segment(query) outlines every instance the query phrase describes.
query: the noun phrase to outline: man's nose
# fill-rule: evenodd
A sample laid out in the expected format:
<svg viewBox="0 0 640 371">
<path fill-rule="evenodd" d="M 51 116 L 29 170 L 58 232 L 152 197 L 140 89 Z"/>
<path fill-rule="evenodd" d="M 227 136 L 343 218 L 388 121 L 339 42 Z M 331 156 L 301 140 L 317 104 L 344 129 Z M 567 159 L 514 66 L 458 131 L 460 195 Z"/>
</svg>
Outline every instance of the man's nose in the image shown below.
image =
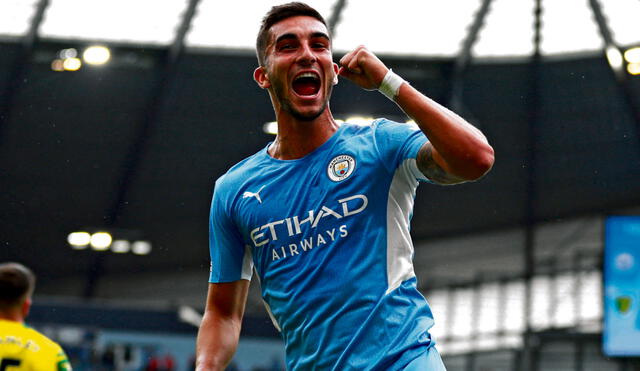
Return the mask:
<svg viewBox="0 0 640 371">
<path fill-rule="evenodd" d="M 309 45 L 303 45 L 300 50 L 300 53 L 297 61 L 300 63 L 307 64 L 311 64 L 315 62 L 316 61 L 316 57 L 312 49 Z"/>
</svg>

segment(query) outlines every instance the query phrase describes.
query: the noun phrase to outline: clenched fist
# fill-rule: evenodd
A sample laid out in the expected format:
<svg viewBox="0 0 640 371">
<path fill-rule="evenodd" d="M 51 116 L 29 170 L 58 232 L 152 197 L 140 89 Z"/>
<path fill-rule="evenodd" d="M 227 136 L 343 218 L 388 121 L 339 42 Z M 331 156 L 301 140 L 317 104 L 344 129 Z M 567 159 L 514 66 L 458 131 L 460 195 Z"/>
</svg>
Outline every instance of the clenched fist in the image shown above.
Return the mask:
<svg viewBox="0 0 640 371">
<path fill-rule="evenodd" d="M 375 55 L 364 46 L 360 45 L 354 50 L 342 57 L 340 61 L 340 68 L 338 74 L 348 79 L 364 89 L 369 90 L 377 90 L 388 70 L 388 68 Z"/>
</svg>

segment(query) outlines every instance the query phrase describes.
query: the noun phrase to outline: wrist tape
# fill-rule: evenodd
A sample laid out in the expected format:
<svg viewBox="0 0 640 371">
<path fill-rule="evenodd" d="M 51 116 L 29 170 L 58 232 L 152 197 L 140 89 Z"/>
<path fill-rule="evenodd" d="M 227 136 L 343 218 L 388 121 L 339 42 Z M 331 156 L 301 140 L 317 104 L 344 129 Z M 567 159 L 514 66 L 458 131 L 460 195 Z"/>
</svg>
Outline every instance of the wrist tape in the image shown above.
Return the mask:
<svg viewBox="0 0 640 371">
<path fill-rule="evenodd" d="M 378 89 L 381 93 L 391 100 L 395 100 L 395 98 L 398 94 L 401 85 L 406 81 L 401 77 L 393 72 L 392 69 L 389 69 L 382 81 Z"/>
</svg>

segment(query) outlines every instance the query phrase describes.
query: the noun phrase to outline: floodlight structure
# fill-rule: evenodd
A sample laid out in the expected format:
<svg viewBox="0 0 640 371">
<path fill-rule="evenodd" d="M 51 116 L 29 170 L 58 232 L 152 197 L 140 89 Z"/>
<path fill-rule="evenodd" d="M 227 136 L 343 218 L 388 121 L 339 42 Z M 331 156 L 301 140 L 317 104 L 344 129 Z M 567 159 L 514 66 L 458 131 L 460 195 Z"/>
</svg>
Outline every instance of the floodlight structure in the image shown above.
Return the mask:
<svg viewBox="0 0 640 371">
<path fill-rule="evenodd" d="M 638 47 L 634 47 L 627 49 L 624 53 L 624 59 L 627 64 L 626 68 L 628 73 L 635 76 L 640 75 L 640 46 L 636 46 Z"/>
<path fill-rule="evenodd" d="M 152 249 L 152 244 L 148 241 L 139 238 L 142 234 L 136 231 L 124 230 L 119 229 L 109 230 L 106 228 L 86 228 L 85 230 L 72 232 L 68 234 L 67 241 L 70 247 L 75 250 L 91 250 L 100 252 L 107 251 L 118 254 L 132 253 L 136 255 L 148 255 Z"/>
<path fill-rule="evenodd" d="M 93 45 L 84 50 L 82 57 L 84 61 L 88 64 L 93 65 L 103 65 L 108 62 L 111 57 L 111 53 L 108 47 L 101 45 Z"/>
</svg>

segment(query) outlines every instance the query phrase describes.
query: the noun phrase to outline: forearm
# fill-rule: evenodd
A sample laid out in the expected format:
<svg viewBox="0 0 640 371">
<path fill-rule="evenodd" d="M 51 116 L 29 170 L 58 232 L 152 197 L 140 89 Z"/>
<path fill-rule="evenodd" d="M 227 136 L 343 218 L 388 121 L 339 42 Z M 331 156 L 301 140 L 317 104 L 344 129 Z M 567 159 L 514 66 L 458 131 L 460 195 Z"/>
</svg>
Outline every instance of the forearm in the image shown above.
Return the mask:
<svg viewBox="0 0 640 371">
<path fill-rule="evenodd" d="M 208 312 L 204 315 L 197 338 L 196 351 L 196 371 L 213 371 L 224 370 L 231 361 L 238 345 L 241 324 L 240 320 L 221 319 L 216 317 L 213 312 Z"/>
<path fill-rule="evenodd" d="M 403 82 L 395 99 L 396 103 L 408 116 L 412 118 L 428 138 L 442 160 L 444 170 L 459 177 L 469 180 L 477 179 L 486 173 L 493 165 L 494 153 L 485 136 L 477 129 L 453 112 L 427 97 L 408 84 Z"/>
<path fill-rule="evenodd" d="M 434 164 L 456 182 L 477 179 L 486 173 L 493 166 L 494 156 L 493 150 L 482 133 L 459 116 L 425 96 L 394 74 L 390 74 L 388 68 L 372 53 L 363 45 L 341 57 L 339 74 L 363 88 L 368 90 L 377 89 L 394 100 L 407 115 L 411 117 L 430 140 L 429 153 L 425 153 L 423 163 L 418 163 L 420 168 L 428 168 Z"/>
</svg>

